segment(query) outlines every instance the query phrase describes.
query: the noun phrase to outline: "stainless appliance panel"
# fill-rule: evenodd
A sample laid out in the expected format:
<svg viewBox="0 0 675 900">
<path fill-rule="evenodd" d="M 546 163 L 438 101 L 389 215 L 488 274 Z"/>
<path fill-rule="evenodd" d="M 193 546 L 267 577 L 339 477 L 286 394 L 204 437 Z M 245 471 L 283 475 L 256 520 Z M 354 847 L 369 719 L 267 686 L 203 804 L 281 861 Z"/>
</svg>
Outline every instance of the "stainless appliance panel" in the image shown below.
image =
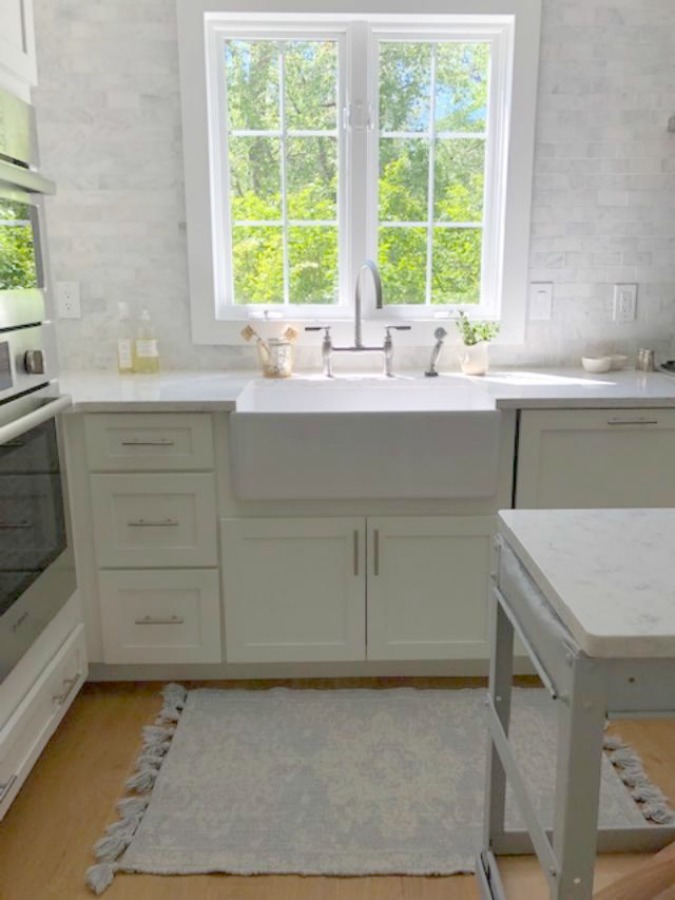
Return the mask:
<svg viewBox="0 0 675 900">
<path fill-rule="evenodd" d="M 43 387 L 56 377 L 56 362 L 54 348 L 54 341 L 49 339 L 53 331 L 53 323 L 46 323 L 38 326 L 22 328 L 11 331 L 0 332 L 0 403 L 21 394 Z M 41 367 L 37 364 L 41 359 L 43 371 L 36 371 Z M 32 371 L 27 371 L 27 362 Z"/>
<path fill-rule="evenodd" d="M 39 634 L 75 591 L 76 583 L 66 488 L 61 463 L 63 456 L 57 414 L 68 407 L 70 398 L 54 396 L 50 388 L 13 400 L 0 406 L 0 680 L 4 679 Z"/>
</svg>

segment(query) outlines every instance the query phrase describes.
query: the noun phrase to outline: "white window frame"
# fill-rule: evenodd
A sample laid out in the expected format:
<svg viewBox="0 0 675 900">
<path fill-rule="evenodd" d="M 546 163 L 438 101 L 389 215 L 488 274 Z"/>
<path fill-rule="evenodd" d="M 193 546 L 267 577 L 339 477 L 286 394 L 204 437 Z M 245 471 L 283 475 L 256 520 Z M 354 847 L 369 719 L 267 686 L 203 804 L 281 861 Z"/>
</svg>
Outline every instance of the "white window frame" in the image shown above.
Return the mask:
<svg viewBox="0 0 675 900">
<path fill-rule="evenodd" d="M 192 337 L 195 344 L 240 344 L 240 330 L 249 319 L 266 317 L 303 324 L 310 322 L 335 326 L 336 340 L 350 339 L 354 282 L 365 249 L 375 259 L 377 204 L 377 127 L 367 128 L 366 117 L 376 118 L 377 100 L 355 96 L 353 81 L 364 83 L 364 72 L 354 72 L 346 89 L 356 123 L 340 139 L 349 159 L 352 141 L 366 141 L 368 164 L 364 170 L 350 172 L 349 196 L 339 204 L 338 221 L 344 223 L 348 205 L 352 227 L 349 234 L 340 226 L 342 268 L 339 304 L 315 306 L 216 306 L 216 298 L 224 296 L 223 269 L 214 263 L 215 248 L 221 238 L 226 207 L 220 202 L 226 182 L 221 165 L 223 135 L 211 130 L 212 112 L 223 99 L 217 94 L 223 77 L 212 68 L 217 57 L 212 41 L 266 27 L 278 35 L 278 26 L 291 32 L 330 37 L 350 33 L 350 41 L 372 41 L 401 32 L 421 37 L 443 30 L 463 38 L 472 33 L 479 39 L 490 38 L 497 65 L 491 72 L 490 120 L 486 163 L 501 189 L 487 196 L 483 220 L 490 216 L 501 223 L 502 234 L 483 246 L 484 272 L 496 277 L 489 289 L 493 307 L 466 308 L 470 317 L 501 319 L 500 342 L 513 344 L 524 341 L 525 327 L 541 0 L 417 0 L 415 17 L 410 16 L 408 0 L 333 0 L 177 0 L 183 125 Z M 426 346 L 440 318 L 451 319 L 454 313 L 448 307 L 394 306 L 377 311 L 370 297 L 364 304 L 364 339 L 380 339 L 384 323 L 404 318 L 414 326 L 411 332 L 398 334 L 397 343 Z M 371 51 L 367 79 L 374 85 L 376 57 Z M 354 215 L 363 203 L 367 197 L 365 213 Z M 368 28 L 353 22 L 368 17 Z M 353 61 L 347 57 L 347 71 L 352 71 Z M 493 103 L 496 91 L 504 102 Z M 302 342 L 316 344 L 316 335 Z"/>
</svg>

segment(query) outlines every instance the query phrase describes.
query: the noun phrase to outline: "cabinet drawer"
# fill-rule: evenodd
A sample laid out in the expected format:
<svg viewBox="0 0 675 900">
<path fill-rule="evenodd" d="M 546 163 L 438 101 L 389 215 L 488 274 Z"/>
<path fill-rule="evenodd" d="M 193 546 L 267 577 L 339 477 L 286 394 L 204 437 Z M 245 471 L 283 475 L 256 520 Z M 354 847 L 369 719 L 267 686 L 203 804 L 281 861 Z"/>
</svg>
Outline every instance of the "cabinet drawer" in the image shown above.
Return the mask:
<svg viewBox="0 0 675 900">
<path fill-rule="evenodd" d="M 221 661 L 220 601 L 218 571 L 214 570 L 179 570 L 111 571 L 99 573 L 99 583 L 105 663 L 196 663 Z"/>
<path fill-rule="evenodd" d="M 213 475 L 202 474 L 161 475 L 138 475 L 94 475 L 91 480 L 97 562 L 101 568 L 209 566 L 217 564 L 215 488 Z"/>
<path fill-rule="evenodd" d="M 139 471 L 212 469 L 214 462 L 211 417 L 207 414 L 177 414 L 155 413 L 142 415 L 137 414 L 90 414 L 85 417 L 85 436 L 89 468 L 93 471 Z"/>
<path fill-rule="evenodd" d="M 658 408 L 526 411 L 521 414 L 517 475 L 516 505 L 521 508 L 668 507 L 675 505 L 675 489 L 671 476 L 675 447 L 675 410 Z"/>
<path fill-rule="evenodd" d="M 0 819 L 3 816 L 42 750 L 81 687 L 87 675 L 86 650 L 84 626 L 80 624 L 71 634 L 39 677 L 27 695 L 0 731 Z"/>
</svg>

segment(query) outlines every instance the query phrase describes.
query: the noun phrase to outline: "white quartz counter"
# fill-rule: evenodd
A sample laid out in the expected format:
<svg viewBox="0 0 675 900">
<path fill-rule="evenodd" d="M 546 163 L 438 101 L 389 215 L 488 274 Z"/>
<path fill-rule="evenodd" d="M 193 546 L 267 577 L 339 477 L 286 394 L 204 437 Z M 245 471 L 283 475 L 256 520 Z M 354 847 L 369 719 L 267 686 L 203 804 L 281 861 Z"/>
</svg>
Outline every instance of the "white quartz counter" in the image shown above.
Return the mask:
<svg viewBox="0 0 675 900">
<path fill-rule="evenodd" d="M 500 512 L 500 530 L 521 560 L 547 600 L 587 654 L 598 657 L 661 658 L 675 656 L 675 577 L 672 569 L 675 556 L 675 509 L 612 509 L 608 510 L 510 510 Z"/>
<path fill-rule="evenodd" d="M 486 376 L 469 378 L 457 372 L 426 380 L 417 373 L 394 379 L 404 384 L 412 379 L 432 385 L 434 394 L 439 395 L 444 384 L 456 386 L 457 380 L 471 383 L 482 398 L 481 408 L 513 409 L 655 407 L 675 407 L 675 378 L 661 373 L 644 373 L 628 370 L 590 376 L 582 370 L 564 369 L 560 370 L 508 370 L 489 372 Z M 170 371 L 156 375 L 134 375 L 120 376 L 114 373 L 88 372 L 65 372 L 59 379 L 62 392 L 72 395 L 75 411 L 207 411 L 212 410 L 233 411 L 240 393 L 257 375 L 253 372 L 195 372 Z M 292 381 L 310 377 L 319 382 L 322 377 L 297 375 Z"/>
<path fill-rule="evenodd" d="M 153 375 L 119 375 L 115 373 L 89 372 L 65 372 L 59 378 L 60 391 L 73 397 L 73 411 L 100 412 L 148 412 L 155 411 L 176 412 L 231 411 L 235 409 L 237 397 L 251 380 L 252 373 L 247 374 L 218 372 L 172 371 Z"/>
</svg>

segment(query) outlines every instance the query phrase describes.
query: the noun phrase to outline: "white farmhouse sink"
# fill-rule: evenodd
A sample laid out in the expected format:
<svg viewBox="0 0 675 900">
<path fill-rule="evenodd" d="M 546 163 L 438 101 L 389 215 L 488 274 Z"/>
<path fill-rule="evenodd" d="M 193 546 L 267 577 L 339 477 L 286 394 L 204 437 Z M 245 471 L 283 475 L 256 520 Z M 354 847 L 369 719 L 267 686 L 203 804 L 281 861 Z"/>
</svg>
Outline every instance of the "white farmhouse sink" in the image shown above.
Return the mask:
<svg viewBox="0 0 675 900">
<path fill-rule="evenodd" d="M 465 498 L 490 496 L 496 491 L 500 414 L 489 399 L 469 381 L 458 379 L 295 379 L 288 381 L 251 382 L 238 398 L 236 411 L 230 415 L 231 460 L 234 489 L 238 498 L 254 500 L 384 498 Z"/>
</svg>

